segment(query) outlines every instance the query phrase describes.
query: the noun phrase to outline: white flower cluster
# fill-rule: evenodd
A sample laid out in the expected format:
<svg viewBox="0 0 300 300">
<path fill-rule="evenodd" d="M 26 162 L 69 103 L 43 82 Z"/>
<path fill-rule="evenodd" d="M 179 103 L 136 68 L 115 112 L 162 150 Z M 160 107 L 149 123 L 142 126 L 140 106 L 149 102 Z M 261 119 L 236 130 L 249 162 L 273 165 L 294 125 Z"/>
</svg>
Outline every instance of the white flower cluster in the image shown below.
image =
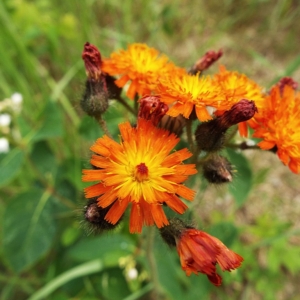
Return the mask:
<svg viewBox="0 0 300 300">
<path fill-rule="evenodd" d="M 10 132 L 10 126 L 12 119 L 12 114 L 17 114 L 21 112 L 23 99 L 22 95 L 19 93 L 14 93 L 11 97 L 0 101 L 0 134 L 3 135 L 8 135 Z M 9 150 L 9 142 L 7 138 L 5 137 L 0 137 L 0 153 L 7 153 Z"/>
</svg>

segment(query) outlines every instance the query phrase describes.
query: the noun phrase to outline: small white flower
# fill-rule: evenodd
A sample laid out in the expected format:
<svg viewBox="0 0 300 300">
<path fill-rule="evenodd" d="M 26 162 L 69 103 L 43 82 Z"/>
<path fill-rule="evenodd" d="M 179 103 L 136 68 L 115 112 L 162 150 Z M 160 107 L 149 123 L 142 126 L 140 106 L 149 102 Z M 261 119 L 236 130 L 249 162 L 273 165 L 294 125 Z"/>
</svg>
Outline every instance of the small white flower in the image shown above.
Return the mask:
<svg viewBox="0 0 300 300">
<path fill-rule="evenodd" d="M 5 114 L 0 114 L 0 127 L 6 127 L 10 125 L 11 121 L 11 116 L 9 114 L 3 113 Z"/>
<path fill-rule="evenodd" d="M 128 279 L 133 280 L 137 278 L 138 274 L 138 272 L 136 268 L 132 268 L 127 271 L 127 275 Z"/>
<path fill-rule="evenodd" d="M 14 93 L 11 97 L 12 105 L 12 109 L 17 112 L 20 112 L 22 106 L 23 98 L 22 94 L 18 93 Z"/>
<path fill-rule="evenodd" d="M 9 143 L 7 139 L 5 138 L 0 138 L 0 153 L 5 153 L 9 152 Z"/>
<path fill-rule="evenodd" d="M 23 102 L 23 98 L 22 94 L 18 93 L 14 93 L 11 97 L 11 99 L 13 103 L 14 104 L 19 105 Z"/>
</svg>

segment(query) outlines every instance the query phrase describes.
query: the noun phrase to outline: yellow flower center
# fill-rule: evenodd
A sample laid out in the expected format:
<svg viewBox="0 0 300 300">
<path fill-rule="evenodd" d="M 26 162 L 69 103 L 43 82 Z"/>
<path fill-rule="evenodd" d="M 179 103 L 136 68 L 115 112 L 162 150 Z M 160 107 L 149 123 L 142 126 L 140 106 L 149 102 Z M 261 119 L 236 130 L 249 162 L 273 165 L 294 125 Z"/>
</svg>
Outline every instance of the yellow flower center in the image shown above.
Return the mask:
<svg viewBox="0 0 300 300">
<path fill-rule="evenodd" d="M 148 179 L 148 167 L 144 164 L 146 163 L 140 163 L 140 164 L 136 166 L 134 174 L 135 179 L 140 182 L 141 182 Z"/>
</svg>

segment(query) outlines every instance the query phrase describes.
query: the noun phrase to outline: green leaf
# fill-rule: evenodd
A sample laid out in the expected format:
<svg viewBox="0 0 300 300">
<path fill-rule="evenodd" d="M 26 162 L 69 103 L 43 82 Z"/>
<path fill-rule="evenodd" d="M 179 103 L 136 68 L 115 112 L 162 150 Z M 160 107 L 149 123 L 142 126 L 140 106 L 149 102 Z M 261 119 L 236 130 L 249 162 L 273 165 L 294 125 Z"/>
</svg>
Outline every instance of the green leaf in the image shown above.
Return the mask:
<svg viewBox="0 0 300 300">
<path fill-rule="evenodd" d="M 84 137 L 86 139 L 91 141 L 95 141 L 95 140 L 103 135 L 103 133 L 100 128 L 99 124 L 97 124 L 96 120 L 86 115 L 82 118 L 80 125 L 79 130 L 80 135 Z"/>
<path fill-rule="evenodd" d="M 4 213 L 3 224 L 3 243 L 5 256 L 9 263 L 15 271 L 19 272 L 24 270 L 40 259 L 50 249 L 56 230 L 56 223 L 53 217 L 52 210 L 52 204 L 50 201 L 50 195 L 46 192 L 36 189 L 32 189 L 31 191 L 18 195 L 8 203 L 7 207 Z"/>
<path fill-rule="evenodd" d="M 22 150 L 16 148 L 9 152 L 1 159 L 0 164 L 0 186 L 3 186 L 11 181 L 19 172 L 22 166 L 24 159 L 24 154 Z"/>
<path fill-rule="evenodd" d="M 42 114 L 43 118 L 41 127 L 38 129 L 36 133 L 31 140 L 32 141 L 36 141 L 51 138 L 57 137 L 61 137 L 63 133 L 63 124 L 62 115 L 59 107 L 57 103 L 51 102 L 49 101 L 45 107 L 45 108 Z"/>
<path fill-rule="evenodd" d="M 53 153 L 48 145 L 46 141 L 41 141 L 36 143 L 35 142 L 31 155 L 31 159 L 32 161 L 35 165 L 38 170 L 46 176 L 48 174 L 52 174 L 52 178 L 56 172 L 57 168 L 57 161 Z"/>
<path fill-rule="evenodd" d="M 131 254 L 135 251 L 135 246 L 130 238 L 124 235 L 115 233 L 112 235 L 105 235 L 97 237 L 86 238 L 82 240 L 77 244 L 70 248 L 67 256 L 79 261 L 85 261 L 100 258 L 109 260 L 113 260 L 121 256 L 125 256 Z"/>
<path fill-rule="evenodd" d="M 235 199 L 238 206 L 240 206 L 244 204 L 252 187 L 252 171 L 248 161 L 243 154 L 242 154 L 230 149 L 227 149 L 228 156 L 230 161 L 236 169 L 236 175 L 233 180 L 233 181 L 229 186 L 229 190 Z"/>
<path fill-rule="evenodd" d="M 183 286 L 185 282 L 186 276 L 184 272 L 181 268 L 179 264 L 179 259 L 176 250 L 168 248 L 160 241 L 156 243 L 156 246 L 154 250 L 154 254 L 156 261 L 157 270 L 158 276 L 158 280 L 165 292 L 169 295 L 170 299 L 179 300 L 184 299 Z"/>
</svg>

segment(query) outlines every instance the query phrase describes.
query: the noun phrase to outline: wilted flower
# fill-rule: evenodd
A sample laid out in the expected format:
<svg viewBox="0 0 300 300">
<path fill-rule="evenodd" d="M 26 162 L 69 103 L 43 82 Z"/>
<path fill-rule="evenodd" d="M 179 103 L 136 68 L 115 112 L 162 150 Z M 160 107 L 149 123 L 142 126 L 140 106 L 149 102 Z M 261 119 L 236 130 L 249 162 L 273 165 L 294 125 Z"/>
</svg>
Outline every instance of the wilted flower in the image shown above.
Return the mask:
<svg viewBox="0 0 300 300">
<path fill-rule="evenodd" d="M 230 271 L 240 267 L 243 260 L 242 257 L 229 249 L 218 239 L 202 231 L 196 229 L 191 226 L 187 226 L 184 222 L 178 219 L 171 219 L 169 225 L 161 229 L 160 231 L 163 238 L 170 246 L 176 246 L 179 255 L 182 268 L 186 273 L 187 277 L 194 273 L 197 275 L 200 273 L 206 274 L 208 278 L 214 285 L 219 286 L 222 282 L 222 277 L 216 272 L 216 263 L 221 267 L 222 271 Z"/>
</svg>

